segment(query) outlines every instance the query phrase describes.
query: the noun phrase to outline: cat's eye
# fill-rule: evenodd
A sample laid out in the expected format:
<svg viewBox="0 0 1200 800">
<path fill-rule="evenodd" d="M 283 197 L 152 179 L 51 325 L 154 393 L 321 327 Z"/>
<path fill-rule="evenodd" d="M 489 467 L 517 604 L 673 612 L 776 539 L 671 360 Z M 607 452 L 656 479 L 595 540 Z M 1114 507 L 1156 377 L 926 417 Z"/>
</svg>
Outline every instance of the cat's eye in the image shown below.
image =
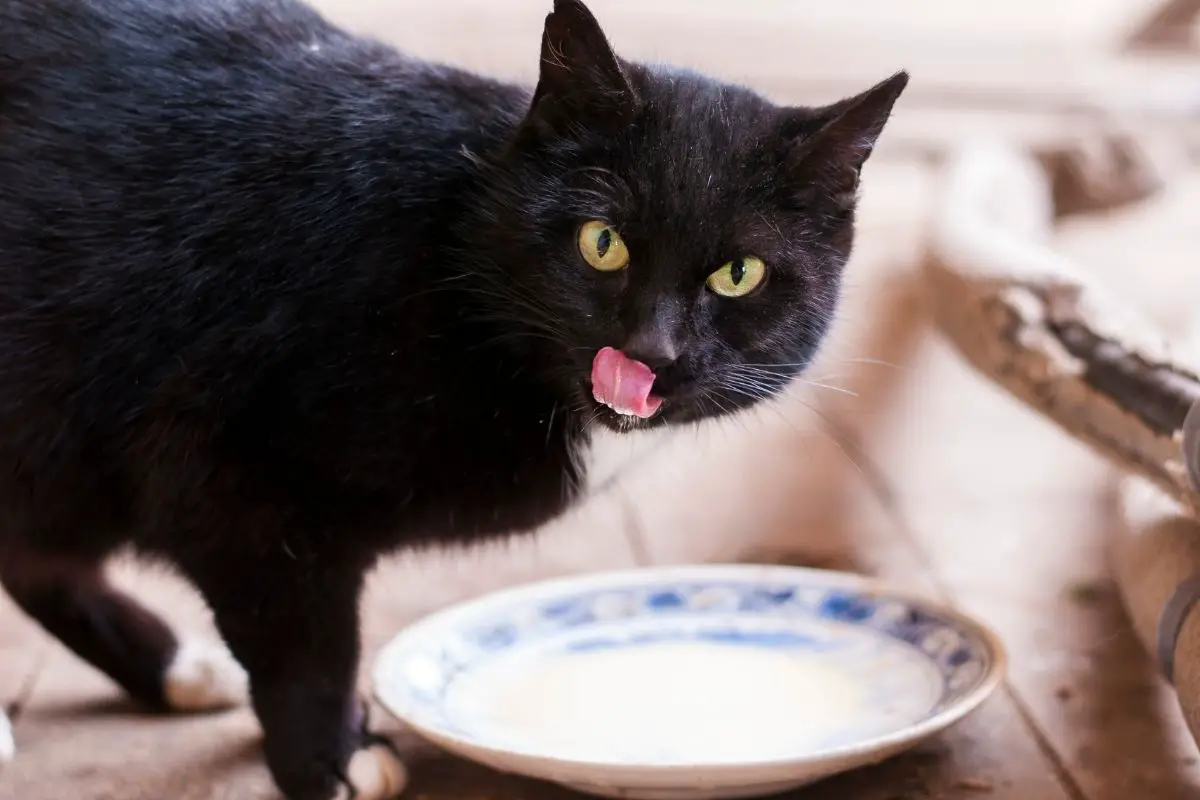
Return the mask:
<svg viewBox="0 0 1200 800">
<path fill-rule="evenodd" d="M 628 265 L 630 259 L 628 250 L 623 240 L 614 228 L 606 223 L 594 220 L 585 223 L 579 230 L 578 244 L 581 255 L 590 266 L 599 271 L 610 272 L 619 270 Z"/>
<path fill-rule="evenodd" d="M 766 266 L 761 259 L 752 256 L 748 256 L 728 262 L 708 276 L 706 283 L 710 290 L 723 297 L 736 298 L 746 296 L 761 284 L 766 275 Z"/>
</svg>

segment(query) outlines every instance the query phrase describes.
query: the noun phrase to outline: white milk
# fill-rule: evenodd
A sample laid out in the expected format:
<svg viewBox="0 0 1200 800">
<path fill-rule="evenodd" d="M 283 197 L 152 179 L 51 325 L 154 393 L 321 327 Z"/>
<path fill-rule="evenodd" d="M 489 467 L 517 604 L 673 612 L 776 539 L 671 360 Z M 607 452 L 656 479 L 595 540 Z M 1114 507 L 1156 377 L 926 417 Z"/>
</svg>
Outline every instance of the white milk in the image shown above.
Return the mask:
<svg viewBox="0 0 1200 800">
<path fill-rule="evenodd" d="M 755 761 L 792 757 L 811 750 L 839 730 L 877 728 L 880 734 L 922 715 L 930 697 L 918 690 L 910 700 L 886 709 L 868 708 L 866 674 L 853 675 L 833 658 L 814 652 L 732 646 L 701 642 L 666 642 L 658 644 L 496 662 L 463 679 L 454 691 L 453 702 L 502 741 L 520 749 L 566 758 L 634 763 L 674 764 Z"/>
</svg>

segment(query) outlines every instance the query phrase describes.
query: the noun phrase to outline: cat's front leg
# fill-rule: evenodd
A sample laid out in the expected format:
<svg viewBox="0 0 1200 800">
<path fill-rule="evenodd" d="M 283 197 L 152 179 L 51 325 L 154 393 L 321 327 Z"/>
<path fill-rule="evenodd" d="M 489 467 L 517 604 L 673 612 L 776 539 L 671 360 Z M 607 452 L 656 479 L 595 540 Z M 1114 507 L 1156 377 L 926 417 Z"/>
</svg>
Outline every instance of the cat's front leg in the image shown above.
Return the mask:
<svg viewBox="0 0 1200 800">
<path fill-rule="evenodd" d="M 358 605 L 364 569 L 327 560 L 306 562 L 284 556 L 277 559 L 232 561 L 227 557 L 208 563 L 188 565 L 187 570 L 212 608 L 219 631 L 249 675 L 251 700 L 262 728 L 265 757 L 276 784 L 288 800 L 383 800 L 399 795 L 408 780 L 404 766 L 390 744 L 366 731 L 364 709 L 354 689 L 360 652 Z"/>
</svg>

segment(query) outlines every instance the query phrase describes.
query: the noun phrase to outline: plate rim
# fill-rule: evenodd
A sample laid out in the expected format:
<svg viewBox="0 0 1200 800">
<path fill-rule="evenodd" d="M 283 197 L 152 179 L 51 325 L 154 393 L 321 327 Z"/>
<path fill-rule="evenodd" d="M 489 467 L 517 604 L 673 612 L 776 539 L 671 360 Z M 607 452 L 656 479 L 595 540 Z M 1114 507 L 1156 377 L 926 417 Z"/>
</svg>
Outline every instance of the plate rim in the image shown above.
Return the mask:
<svg viewBox="0 0 1200 800">
<path fill-rule="evenodd" d="M 702 773 L 706 784 L 785 780 L 803 770 L 831 762 L 860 761 L 878 753 L 884 758 L 956 724 L 981 706 L 1007 678 L 1009 656 L 1001 638 L 989 624 L 924 591 L 899 587 L 882 578 L 840 570 L 776 564 L 737 563 L 733 564 L 686 564 L 623 568 L 579 573 L 535 580 L 476 595 L 423 616 L 396 632 L 377 653 L 371 670 L 371 693 L 389 714 L 424 739 L 460 756 L 512 772 L 559 782 L 595 783 L 601 774 L 614 784 L 632 783 L 645 788 L 678 787 L 680 772 L 691 773 L 693 780 Z M 386 698 L 389 667 L 409 645 L 437 629 L 492 605 L 556 594 L 565 589 L 576 591 L 615 585 L 636 585 L 644 582 L 730 579 L 768 583 L 775 576 L 801 584 L 805 578 L 826 586 L 854 589 L 912 604 L 960 626 L 976 636 L 989 655 L 989 668 L 974 687 L 949 707 L 925 719 L 895 731 L 858 742 L 791 757 L 714 763 L 672 764 L 634 763 L 562 757 L 546 753 L 529 753 L 463 738 L 398 712 Z"/>
</svg>

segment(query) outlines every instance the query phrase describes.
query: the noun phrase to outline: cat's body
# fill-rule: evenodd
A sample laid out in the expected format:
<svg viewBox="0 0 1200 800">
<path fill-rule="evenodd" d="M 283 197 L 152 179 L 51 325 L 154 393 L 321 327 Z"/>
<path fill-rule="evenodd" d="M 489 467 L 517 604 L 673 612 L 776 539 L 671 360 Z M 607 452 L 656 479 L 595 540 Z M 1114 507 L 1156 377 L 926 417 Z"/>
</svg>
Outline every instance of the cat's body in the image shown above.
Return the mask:
<svg viewBox="0 0 1200 800">
<path fill-rule="evenodd" d="M 125 544 L 177 566 L 205 594 L 224 638 L 248 673 L 273 775 L 291 800 L 328 800 L 369 753 L 351 688 L 358 657 L 357 600 L 363 575 L 383 552 L 429 543 L 463 543 L 538 527 L 618 471 L 632 436 L 655 440 L 671 425 L 701 421 L 780 389 L 813 356 L 832 315 L 841 268 L 850 250 L 856 177 L 902 87 L 902 78 L 826 110 L 787 110 L 692 74 L 642 68 L 615 59 L 586 8 L 560 0 L 548 21 L 537 91 L 426 63 L 343 33 L 292 0 L 9 0 L 0 3 L 0 579 L 25 611 L 146 703 L 196 709 L 236 699 L 234 667 L 179 643 L 166 626 L 105 584 L 98 568 L 106 556 Z M 598 348 L 612 345 L 653 367 L 665 405 L 653 419 L 632 422 L 591 399 L 587 371 Z M 705 291 L 705 275 L 750 249 L 772 269 L 763 291 L 733 300 Z M 579 225 L 592 218 L 611 223 L 629 245 L 629 268 L 600 273 L 580 259 Z"/>
<path fill-rule="evenodd" d="M 57 22 L 34 33 L 0 18 L 0 54 L 23 63 L 65 59 L 76 72 L 66 84 L 60 70 L 2 71 L 0 81 L 0 254 L 0 464 L 21 464 L 30 485 L 18 488 L 12 471 L 0 472 L 0 524 L 52 547 L 88 529 L 88 540 L 102 550 L 129 539 L 177 558 L 181 531 L 238 525 L 220 514 L 213 490 L 248 497 L 304 497 L 323 528 L 353 532 L 369 551 L 390 543 L 397 527 L 436 538 L 529 528 L 558 510 L 569 497 L 568 417 L 511 348 L 485 346 L 496 325 L 473 322 L 454 281 L 464 266 L 451 260 L 475 166 L 463 152 L 494 152 L 517 125 L 529 94 L 448 69 L 436 69 L 345 36 L 289 4 L 168 2 L 148 14 L 144 2 L 54 3 Z M 225 41 L 198 41 L 181 53 L 181 25 L 243 32 Z M 102 31 L 89 42 L 73 27 L 70 8 L 82 23 L 129 32 L 119 52 Z M 281 533 L 258 523 L 241 534 L 269 552 Z M 183 74 L 171 67 L 220 58 L 219 68 Z M 197 532 L 184 538 L 201 551 L 214 540 Z M 354 371 L 332 376 L 353 353 Z M 171 475 L 187 461 L 198 473 Z M 481 404 L 480 386 L 495 386 Z M 442 456 L 473 451 L 470 460 Z"/>
</svg>

